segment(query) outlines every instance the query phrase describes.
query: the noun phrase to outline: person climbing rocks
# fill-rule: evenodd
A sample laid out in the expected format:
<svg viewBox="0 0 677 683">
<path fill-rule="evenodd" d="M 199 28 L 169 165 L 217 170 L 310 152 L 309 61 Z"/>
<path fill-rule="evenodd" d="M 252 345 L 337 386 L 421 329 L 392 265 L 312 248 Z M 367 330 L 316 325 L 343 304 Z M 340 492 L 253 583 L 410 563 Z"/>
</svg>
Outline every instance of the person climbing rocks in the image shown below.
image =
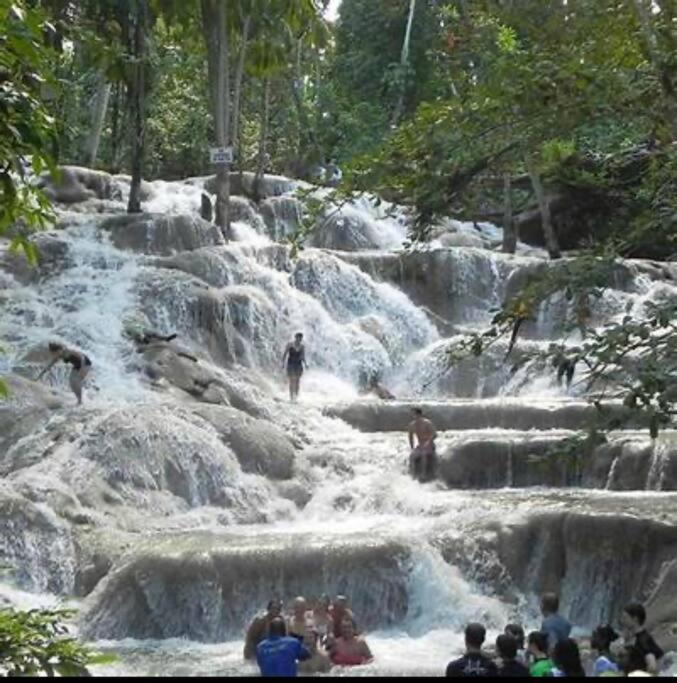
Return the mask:
<svg viewBox="0 0 677 683">
<path fill-rule="evenodd" d="M 572 628 L 570 622 L 565 618 L 559 614 L 559 597 L 554 593 L 544 593 L 541 598 L 540 606 L 543 619 L 540 630 L 548 639 L 548 648 L 551 654 L 557 643 L 568 638 Z"/>
<path fill-rule="evenodd" d="M 409 424 L 408 431 L 409 446 L 411 450 L 409 464 L 410 474 L 420 481 L 426 481 L 434 476 L 435 459 L 436 455 L 435 448 L 436 429 L 432 422 L 424 416 L 420 408 L 413 408 L 414 420 Z M 415 447 L 414 443 L 414 436 L 418 442 Z"/>
<path fill-rule="evenodd" d="M 256 647 L 256 659 L 262 676 L 267 677 L 273 676 L 278 677 L 297 677 L 297 662 L 310 659 L 311 654 L 299 638 L 288 636 L 284 618 L 277 616 L 270 620 L 267 636 Z"/>
<path fill-rule="evenodd" d="M 300 380 L 303 373 L 304 365 L 307 370 L 307 365 L 305 357 L 305 348 L 303 342 L 303 334 L 299 332 L 295 334 L 294 341 L 287 344 L 282 358 L 283 367 L 286 367 L 289 385 L 290 401 L 295 402 L 298 396 L 300 384 Z"/>
<path fill-rule="evenodd" d="M 492 659 L 482 652 L 482 648 L 486 635 L 486 628 L 481 623 L 471 623 L 466 626 L 465 633 L 465 641 L 466 651 L 463 656 L 449 663 L 446 669 L 446 677 L 494 677 L 498 675 L 498 670 Z"/>
<path fill-rule="evenodd" d="M 39 374 L 37 378 L 38 381 L 59 361 L 72 365 L 72 369 L 69 378 L 69 383 L 70 387 L 77 399 L 78 405 L 82 405 L 82 390 L 84 381 L 91 369 L 92 363 L 88 356 L 81 352 L 71 349 L 60 343 L 54 342 L 49 342 L 48 347 L 51 358 L 50 362 Z"/>
<path fill-rule="evenodd" d="M 651 674 L 656 675 L 658 671 L 658 662 L 665 654 L 645 628 L 646 617 L 646 610 L 642 604 L 634 602 L 625 606 L 620 619 L 624 637 L 625 645 L 634 648 L 643 660 L 644 664 L 643 670 Z"/>
<path fill-rule="evenodd" d="M 331 660 L 333 664 L 343 666 L 356 666 L 368 663 L 374 658 L 365 639 L 361 636 L 357 635 L 357 629 L 353 618 L 350 614 L 345 614 L 340 623 L 340 634 L 332 644 L 330 651 Z"/>
<path fill-rule="evenodd" d="M 250 624 L 245 637 L 244 654 L 244 659 L 253 659 L 256 655 L 258 644 L 268 636 L 269 627 L 272 621 L 280 616 L 282 611 L 282 602 L 277 599 L 270 599 L 265 613 L 257 615 Z M 283 625 L 286 623 L 282 620 Z"/>
</svg>

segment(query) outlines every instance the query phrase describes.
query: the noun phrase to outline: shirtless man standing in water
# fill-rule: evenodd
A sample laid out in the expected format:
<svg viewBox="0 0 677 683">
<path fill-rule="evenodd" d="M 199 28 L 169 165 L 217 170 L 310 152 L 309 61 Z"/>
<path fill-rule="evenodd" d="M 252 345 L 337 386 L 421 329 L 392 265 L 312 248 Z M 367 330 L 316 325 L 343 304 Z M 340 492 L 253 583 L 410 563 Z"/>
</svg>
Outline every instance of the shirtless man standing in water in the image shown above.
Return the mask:
<svg viewBox="0 0 677 683">
<path fill-rule="evenodd" d="M 409 424 L 408 433 L 409 444 L 411 449 L 409 464 L 410 474 L 416 478 L 422 481 L 432 478 L 434 470 L 435 448 L 435 440 L 437 433 L 435 427 L 431 421 L 423 416 L 421 408 L 413 408 L 414 420 Z M 414 447 L 414 435 L 419 443 Z"/>
</svg>

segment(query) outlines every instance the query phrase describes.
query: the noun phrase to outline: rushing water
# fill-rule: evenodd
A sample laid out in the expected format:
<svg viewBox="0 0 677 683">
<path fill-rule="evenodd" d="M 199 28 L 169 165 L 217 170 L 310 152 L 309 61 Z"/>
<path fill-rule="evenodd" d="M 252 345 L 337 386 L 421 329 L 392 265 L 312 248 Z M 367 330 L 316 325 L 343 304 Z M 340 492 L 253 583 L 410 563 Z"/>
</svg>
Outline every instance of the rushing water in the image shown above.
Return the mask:
<svg viewBox="0 0 677 683">
<path fill-rule="evenodd" d="M 175 450 L 189 458 L 193 442 L 214 455 L 211 475 L 196 474 L 188 505 L 174 506 L 159 494 L 144 493 L 147 515 L 119 514 L 119 529 L 143 534 L 152 542 L 166 532 L 194 534 L 205 556 L 237 547 L 244 558 L 254 548 L 272 547 L 270 558 L 301 556 L 314 542 L 323 560 L 323 586 L 314 568 L 308 568 L 308 592 L 349 592 L 358 615 L 374 625 L 368 636 L 375 662 L 352 672 L 361 675 L 441 674 L 447 661 L 463 649 L 462 630 L 470 620 L 486 623 L 490 643 L 510 619 L 519 618 L 529 627 L 537 625 L 534 594 L 523 592 L 506 597 L 489 581 L 503 570 L 483 545 L 499 525 L 522 522 L 534 510 L 570 510 L 643 515 L 672 509 L 673 494 L 569 490 L 450 491 L 439 482 L 420 484 L 407 475 L 408 448 L 404 432 L 360 431 L 322 411 L 327 406 L 361 400 L 367 405 L 375 400 L 358 396 L 360 379 L 376 372 L 399 398 L 494 400 L 492 411 L 507 397 L 524 405 L 575 396 L 553 382 L 547 368 L 527 364 L 514 371 L 503 361 L 504 348 L 445 374 L 445 352 L 450 342 L 428 314 L 392 282 L 381 281 L 332 252 L 309 247 L 295 259 L 272 239 L 288 233 L 299 209 L 290 196 L 268 198 L 274 225 L 246 219 L 233 224 L 234 242 L 194 251 L 181 270 L 165 267 L 176 255 L 163 253 L 161 258 L 115 247 L 97 215 L 63 213 L 64 228 L 54 236 L 67 245 L 68 266 L 35 284 L 8 283 L 4 293 L 3 336 L 7 348 L 2 367 L 34 377 L 42 361 L 38 349 L 53 338 L 87 351 L 94 364 L 86 389 L 86 412 L 65 412 L 85 435 L 88 419 L 103 427 L 122 411 L 141 458 L 152 452 L 155 428 L 164 432 Z M 142 375 L 127 327 L 153 327 L 164 333 L 179 331 L 181 344 L 217 373 L 218 359 L 206 350 L 204 334 L 195 326 L 190 301 L 198 281 L 215 295 L 239 346 L 238 359 L 258 381 L 260 407 L 303 444 L 292 483 L 304 492 L 302 510 L 259 473 L 241 473 L 234 459 L 226 469 L 232 506 L 226 514 L 217 504 L 201 503 L 203 477 L 221 477 L 223 455 L 218 437 L 184 415 L 185 403 L 169 392 L 161 392 Z M 255 674 L 255 668 L 241 659 L 241 632 L 272 591 L 304 591 L 304 563 L 295 576 L 235 577 L 234 602 L 242 623 L 227 623 L 219 616 L 205 642 L 177 637 L 101 640 L 96 645 L 120 654 L 119 662 L 100 671 L 111 674 L 180 675 Z M 484 249 L 453 249 L 450 288 L 457 303 L 455 323 L 481 330 L 505 295 L 510 275 L 539 261 L 532 256 L 507 259 Z M 375 253 L 402 248 L 406 215 L 391 216 L 363 199 L 332 218 L 331 229 L 345 241 L 342 230 L 363 232 Z M 298 406 L 289 406 L 280 365 L 283 346 L 298 329 L 306 334 L 309 367 Z M 156 183 L 144 208 L 159 213 L 196 213 L 200 203 L 200 183 Z M 629 307 L 638 312 L 664 285 L 638 275 L 624 291 L 612 291 L 598 303 L 600 317 L 610 319 Z M 55 463 L 48 459 L 15 480 L 25 487 L 42 480 L 46 489 L 66 472 L 69 483 L 89 477 L 67 449 Z M 472 433 L 461 423 L 440 437 L 442 444 L 470 438 L 509 442 L 508 486 L 514 481 L 512 445 L 531 437 L 523 430 L 490 426 Z M 544 309 L 525 343 L 537 347 L 557 335 L 557 314 Z M 359 548 L 365 543 L 364 558 L 376 547 L 374 566 L 355 567 L 333 547 Z M 489 225 L 456 224 L 454 229 L 490 243 L 500 240 L 500 231 Z M 663 470 L 662 449 L 656 446 L 648 480 L 651 488 L 660 488 Z M 158 618 L 181 621 L 165 595 L 155 595 Z M 30 604 L 30 595 L 5 586 L 2 597 L 16 604 Z M 142 439 L 135 431 L 148 414 L 158 421 Z M 183 542 L 170 538 L 167 556 L 182 559 Z M 63 389 L 66 371 L 56 368 L 46 381 Z M 444 556 L 443 546 L 459 553 L 466 562 L 455 563 Z M 561 430 L 541 430 L 546 438 L 561 438 Z M 125 624 L 112 616 L 109 624 L 124 633 Z M 384 568 L 378 563 L 392 551 L 394 560 Z M 132 477 L 145 478 L 142 461 Z M 604 604 L 584 614 L 603 614 Z"/>
</svg>

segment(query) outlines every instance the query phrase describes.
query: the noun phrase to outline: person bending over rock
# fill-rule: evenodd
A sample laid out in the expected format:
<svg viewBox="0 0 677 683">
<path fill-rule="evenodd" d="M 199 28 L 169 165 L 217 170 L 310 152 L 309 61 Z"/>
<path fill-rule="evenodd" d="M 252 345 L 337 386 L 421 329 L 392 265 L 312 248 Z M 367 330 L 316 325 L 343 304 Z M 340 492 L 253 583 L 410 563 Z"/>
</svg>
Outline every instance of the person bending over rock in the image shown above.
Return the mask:
<svg viewBox="0 0 677 683">
<path fill-rule="evenodd" d="M 409 467 L 411 475 L 421 481 L 425 481 L 434 477 L 435 459 L 436 455 L 435 448 L 435 439 L 437 435 L 435 427 L 431 421 L 423 416 L 421 408 L 413 408 L 414 420 L 409 424 L 408 433 L 409 445 L 411 449 Z M 416 446 L 414 436 L 418 442 Z"/>
<path fill-rule="evenodd" d="M 57 342 L 50 342 L 48 347 L 51 359 L 49 363 L 38 375 L 37 380 L 40 380 L 57 362 L 61 361 L 72 366 L 69 378 L 69 383 L 70 387 L 77 399 L 78 405 L 82 404 L 82 392 L 83 382 L 91 369 L 92 363 L 88 356 L 81 352 L 73 350 Z"/>
<path fill-rule="evenodd" d="M 297 662 L 309 659 L 312 655 L 298 638 L 286 635 L 286 627 L 284 619 L 278 616 L 270 620 L 268 636 L 259 643 L 256 648 L 256 657 L 262 676 L 267 677 L 297 677 Z"/>
<path fill-rule="evenodd" d="M 253 659 L 256 655 L 256 649 L 259 643 L 267 637 L 270 624 L 275 619 L 280 617 L 282 609 L 282 602 L 277 599 L 271 599 L 268 604 L 266 612 L 255 617 L 249 627 L 245 636 L 244 655 L 244 659 Z M 286 623 L 282 620 L 283 625 Z"/>
<path fill-rule="evenodd" d="M 299 391 L 301 377 L 303 373 L 304 365 L 307 370 L 307 365 L 305 357 L 305 348 L 303 342 L 303 333 L 296 333 L 293 341 L 287 344 L 282 358 L 283 368 L 286 363 L 286 369 L 288 378 L 290 399 L 292 402 L 296 401 Z"/>
<path fill-rule="evenodd" d="M 365 664 L 372 660 L 373 656 L 366 642 L 363 637 L 357 635 L 357 630 L 353 617 L 346 614 L 341 621 L 341 627 L 340 634 L 333 643 L 330 650 L 330 656 L 333 664 L 343 666 L 353 666 Z"/>
<path fill-rule="evenodd" d="M 486 635 L 486 628 L 480 623 L 469 623 L 465 630 L 465 638 L 466 652 L 462 657 L 449 663 L 446 669 L 446 677 L 493 677 L 498 675 L 498 669 L 492 660 L 481 651 Z"/>
</svg>

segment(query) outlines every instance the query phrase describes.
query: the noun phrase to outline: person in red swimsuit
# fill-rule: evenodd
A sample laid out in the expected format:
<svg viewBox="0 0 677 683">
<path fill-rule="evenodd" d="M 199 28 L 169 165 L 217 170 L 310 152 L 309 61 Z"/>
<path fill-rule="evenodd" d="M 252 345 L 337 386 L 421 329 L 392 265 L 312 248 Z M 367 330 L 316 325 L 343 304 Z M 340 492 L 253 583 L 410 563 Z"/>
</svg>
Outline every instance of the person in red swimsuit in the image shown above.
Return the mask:
<svg viewBox="0 0 677 683">
<path fill-rule="evenodd" d="M 357 630 L 352 616 L 345 615 L 341 622 L 341 634 L 332 644 L 330 653 L 330 657 L 333 664 L 343 666 L 352 666 L 366 664 L 372 660 L 373 656 L 364 638 L 356 635 Z"/>
</svg>

